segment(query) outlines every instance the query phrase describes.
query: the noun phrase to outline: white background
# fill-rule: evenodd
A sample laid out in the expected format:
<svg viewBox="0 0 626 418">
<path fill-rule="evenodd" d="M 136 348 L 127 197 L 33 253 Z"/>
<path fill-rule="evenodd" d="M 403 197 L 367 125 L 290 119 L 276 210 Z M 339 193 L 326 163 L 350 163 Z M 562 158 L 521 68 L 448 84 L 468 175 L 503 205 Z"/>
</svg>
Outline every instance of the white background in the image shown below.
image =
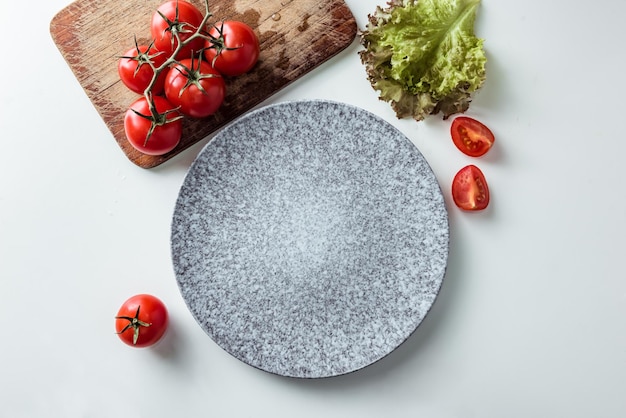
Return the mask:
<svg viewBox="0 0 626 418">
<path fill-rule="evenodd" d="M 358 57 L 359 42 L 265 102 L 321 97 L 358 105 L 387 119 L 413 140 L 431 164 L 446 195 L 450 215 L 451 243 L 448 271 L 440 296 L 428 317 L 409 340 L 387 358 L 359 372 L 342 377 L 311 381 L 280 378 L 247 366 L 225 353 L 198 327 L 183 303 L 173 275 L 169 250 L 170 221 L 176 196 L 188 167 L 207 140 L 152 171 L 136 167 L 126 159 L 51 40 L 48 23 L 68 0 L 49 0 L 41 3 L 3 1 L 0 16 L 4 39 L 0 102 L 0 135 L 2 146 L 0 187 L 0 417 L 406 417 L 510 418 L 514 417 L 621 418 L 626 416 L 626 289 L 625 274 L 626 196 L 624 182 L 626 96 L 625 3 L 617 0 L 578 1 L 556 0 L 483 0 L 475 29 L 484 40 L 489 60 L 487 82 L 467 113 L 490 125 L 498 140 L 493 150 L 479 161 L 468 158 L 455 149 L 449 137 L 449 122 L 436 117 L 421 123 L 397 120 L 387 104 L 379 101 L 367 81 Z M 141 291 L 154 294 L 166 301 L 172 320 L 170 332 L 156 348 L 141 350 L 124 346 L 113 332 L 114 315 L 124 299 Z M 491 187 L 492 203 L 483 213 L 463 213 L 450 204 L 449 185 L 456 171 L 470 162 L 481 166 Z M 346 0 L 361 27 L 380 0 Z"/>
</svg>

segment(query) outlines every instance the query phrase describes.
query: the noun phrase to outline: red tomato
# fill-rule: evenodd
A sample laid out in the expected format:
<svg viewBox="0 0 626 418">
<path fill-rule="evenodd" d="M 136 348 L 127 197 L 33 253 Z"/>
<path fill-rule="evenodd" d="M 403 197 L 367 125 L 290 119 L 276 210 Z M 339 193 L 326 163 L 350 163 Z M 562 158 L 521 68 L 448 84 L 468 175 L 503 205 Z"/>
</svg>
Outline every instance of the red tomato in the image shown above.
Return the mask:
<svg viewBox="0 0 626 418">
<path fill-rule="evenodd" d="M 205 50 L 205 58 L 221 73 L 228 76 L 237 76 L 246 73 L 254 67 L 258 60 L 260 51 L 259 40 L 252 28 L 243 22 L 226 20 L 218 26 L 214 26 L 209 32 L 211 39 L 206 41 Z"/>
<path fill-rule="evenodd" d="M 454 177 L 452 185 L 452 196 L 455 203 L 460 209 L 471 211 L 483 210 L 489 205 L 490 196 L 488 186 L 485 178 L 481 170 L 477 167 L 473 165 L 468 165 L 460 170 Z"/>
<path fill-rule="evenodd" d="M 118 63 L 118 71 L 121 81 L 131 90 L 139 94 L 143 94 L 151 82 L 154 75 L 154 71 L 150 63 L 156 68 L 162 65 L 167 59 L 167 55 L 147 45 L 136 45 L 136 47 L 129 50 L 121 57 Z M 162 71 L 159 75 L 152 88 L 152 93 L 157 95 L 162 93 L 166 72 Z"/>
<path fill-rule="evenodd" d="M 483 155 L 490 149 L 496 139 L 490 129 L 480 122 L 474 119 L 465 116 L 461 116 L 454 119 L 451 125 L 451 134 L 453 141 L 457 148 L 467 155 L 473 157 L 478 157 Z"/>
<path fill-rule="evenodd" d="M 203 15 L 197 7 L 190 3 L 182 0 L 173 0 L 162 4 L 152 16 L 150 31 L 157 50 L 165 52 L 167 56 L 171 56 L 173 52 L 178 46 L 177 35 L 181 42 L 185 42 L 189 38 L 198 30 L 203 20 Z M 202 37 L 198 37 L 180 50 L 176 58 L 181 59 L 189 58 L 195 53 L 200 52 L 204 46 L 205 41 Z"/>
<path fill-rule="evenodd" d="M 226 86 L 223 78 L 209 63 L 199 60 L 188 59 L 181 61 L 169 70 L 165 82 L 165 95 L 173 105 L 179 107 L 182 114 L 196 118 L 201 118 L 214 114 L 222 104 L 226 93 Z"/>
<path fill-rule="evenodd" d="M 165 98 L 158 96 L 152 98 L 156 111 L 157 115 L 152 115 L 148 102 L 144 96 L 135 101 L 126 112 L 124 120 L 124 125 L 126 136 L 132 146 L 142 153 L 150 155 L 162 155 L 174 149 L 181 139 L 182 133 L 182 117 L 171 103 Z"/>
<path fill-rule="evenodd" d="M 122 304 L 117 314 L 115 324 L 116 332 L 121 340 L 125 343 L 135 347 L 146 347 L 154 344 L 162 338 L 168 326 L 168 313 L 166 308 L 162 301 L 152 295 L 144 294 L 139 294 L 130 298 Z"/>
</svg>

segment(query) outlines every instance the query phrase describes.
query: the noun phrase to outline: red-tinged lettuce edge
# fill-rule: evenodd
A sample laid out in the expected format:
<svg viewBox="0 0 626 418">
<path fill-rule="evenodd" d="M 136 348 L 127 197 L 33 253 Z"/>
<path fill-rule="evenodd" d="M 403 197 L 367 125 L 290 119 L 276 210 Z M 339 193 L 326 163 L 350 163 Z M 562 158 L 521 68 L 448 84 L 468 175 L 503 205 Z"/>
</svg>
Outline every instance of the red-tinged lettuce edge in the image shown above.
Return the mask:
<svg viewBox="0 0 626 418">
<path fill-rule="evenodd" d="M 374 14 L 369 15 L 366 29 L 360 32 L 361 45 L 365 48 L 359 52 L 360 58 L 366 69 L 367 77 L 373 88 L 378 91 L 380 100 L 389 102 L 399 118 L 412 117 L 419 122 L 428 116 L 442 113 L 444 120 L 454 114 L 465 112 L 469 108 L 472 98 L 472 94 L 482 86 L 486 78 L 485 69 L 486 58 L 482 46 L 482 40 L 475 37 L 473 28 L 478 0 L 442 0 L 438 2 L 427 2 L 420 8 L 417 0 L 390 0 L 385 8 L 378 6 Z M 412 46 L 402 45 L 406 40 L 398 29 L 403 23 L 412 24 L 433 21 L 431 16 L 415 17 L 416 12 L 428 15 L 430 11 L 425 9 L 429 4 L 433 5 L 437 4 L 452 11 L 449 21 L 442 23 L 449 25 L 438 39 L 439 45 L 429 46 L 433 54 L 416 58 L 417 68 L 427 68 L 422 74 L 406 73 L 398 76 L 397 68 L 393 68 L 391 57 L 400 50 L 404 54 L 406 48 L 410 52 Z M 460 51 L 446 51 L 443 45 L 446 38 L 461 37 L 470 49 Z M 447 83 L 454 82 L 445 89 L 439 89 L 431 86 L 441 86 L 446 83 L 432 79 L 439 77 Z M 391 46 L 389 39 L 397 39 L 397 43 Z M 465 55 L 456 57 L 451 55 L 460 53 Z M 433 11 L 432 16 L 442 15 Z M 448 74 L 456 75 L 456 79 Z"/>
</svg>

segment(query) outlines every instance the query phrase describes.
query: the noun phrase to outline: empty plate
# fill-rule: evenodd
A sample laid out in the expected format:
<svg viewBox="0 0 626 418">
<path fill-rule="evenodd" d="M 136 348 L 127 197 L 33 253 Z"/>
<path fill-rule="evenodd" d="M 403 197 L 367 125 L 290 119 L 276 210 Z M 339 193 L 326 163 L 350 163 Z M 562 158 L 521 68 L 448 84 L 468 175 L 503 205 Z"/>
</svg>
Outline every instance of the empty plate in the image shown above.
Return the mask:
<svg viewBox="0 0 626 418">
<path fill-rule="evenodd" d="M 177 200 L 172 221 L 171 244 L 174 272 L 182 295 L 197 322 L 219 346 L 248 365 L 279 375 L 304 378 L 319 378 L 345 374 L 372 364 L 394 350 L 414 332 L 432 306 L 441 286 L 447 264 L 449 232 L 447 213 L 439 184 L 424 157 L 408 138 L 384 120 L 360 108 L 335 102 L 313 100 L 282 103 L 261 108 L 244 116 L 221 131 L 202 150 L 188 172 Z"/>
</svg>

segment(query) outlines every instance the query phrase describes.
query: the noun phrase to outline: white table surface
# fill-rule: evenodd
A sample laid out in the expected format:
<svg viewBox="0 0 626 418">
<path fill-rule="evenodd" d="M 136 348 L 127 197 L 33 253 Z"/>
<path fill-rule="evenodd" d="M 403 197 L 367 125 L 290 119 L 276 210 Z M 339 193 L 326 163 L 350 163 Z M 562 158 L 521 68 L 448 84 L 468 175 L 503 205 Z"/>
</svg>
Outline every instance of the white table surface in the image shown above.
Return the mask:
<svg viewBox="0 0 626 418">
<path fill-rule="evenodd" d="M 488 80 L 467 113 L 490 125 L 498 140 L 492 152 L 476 161 L 458 152 L 449 138 L 449 122 L 435 117 L 421 123 L 396 119 L 388 105 L 377 100 L 357 56 L 359 42 L 268 100 L 265 104 L 295 99 L 316 98 L 339 100 L 370 110 L 394 124 L 416 144 L 430 163 L 447 197 L 451 230 L 449 266 L 440 296 L 424 322 L 407 342 L 383 360 L 359 372 L 336 378 L 310 381 L 282 378 L 249 367 L 223 351 L 197 325 L 182 301 L 172 270 L 169 243 L 170 221 L 179 187 L 194 157 L 208 139 L 155 170 L 140 169 L 126 159 L 51 40 L 48 22 L 69 0 L 52 0 L 44 2 L 3 2 L 0 23 L 5 34 L 0 99 L 0 133 L 2 144 L 0 189 L 0 417 L 464 417 L 521 417 L 626 417 L 626 282 L 625 278 L 626 190 L 624 183 L 626 92 L 624 79 L 626 3 L 616 0 L 581 1 L 551 0 L 483 0 L 475 30 L 486 42 Z M 113 317 L 126 297 L 145 291 L 165 300 L 171 315 L 171 330 L 157 348 L 141 350 L 124 346 L 113 332 Z M 476 162 L 487 176 L 493 197 L 489 209 L 481 213 L 463 213 L 450 202 L 449 185 L 458 168 Z M 346 0 L 362 29 L 368 15 L 382 0 Z"/>
</svg>

